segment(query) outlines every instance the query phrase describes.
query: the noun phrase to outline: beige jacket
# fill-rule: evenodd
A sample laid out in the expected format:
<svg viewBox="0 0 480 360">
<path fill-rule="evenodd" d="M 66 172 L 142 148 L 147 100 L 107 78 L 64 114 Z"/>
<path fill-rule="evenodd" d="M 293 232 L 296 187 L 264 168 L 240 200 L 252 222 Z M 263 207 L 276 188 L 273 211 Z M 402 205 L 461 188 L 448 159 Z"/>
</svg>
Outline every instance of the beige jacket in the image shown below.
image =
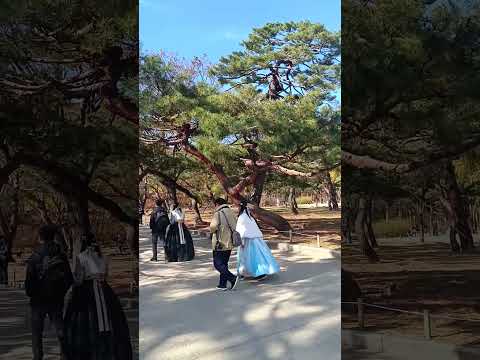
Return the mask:
<svg viewBox="0 0 480 360">
<path fill-rule="evenodd" d="M 215 250 L 224 250 L 224 251 L 233 249 L 232 238 L 230 229 L 226 222 L 226 218 L 233 232 L 236 229 L 237 217 L 234 212 L 227 204 L 217 207 L 210 224 L 210 229 L 212 236 L 212 249 Z M 216 246 L 218 241 L 220 246 L 216 247 Z"/>
</svg>

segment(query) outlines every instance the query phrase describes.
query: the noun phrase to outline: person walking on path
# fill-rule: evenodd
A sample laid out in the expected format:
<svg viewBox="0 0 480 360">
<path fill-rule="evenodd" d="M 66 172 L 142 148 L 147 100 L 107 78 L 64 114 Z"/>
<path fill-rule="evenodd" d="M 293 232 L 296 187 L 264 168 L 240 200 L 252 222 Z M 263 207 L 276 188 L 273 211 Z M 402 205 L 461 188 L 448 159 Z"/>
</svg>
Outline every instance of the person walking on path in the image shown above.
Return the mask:
<svg viewBox="0 0 480 360">
<path fill-rule="evenodd" d="M 65 295 L 73 282 L 73 278 L 66 254 L 62 250 L 62 236 L 56 226 L 52 225 L 46 225 L 39 229 L 39 241 L 41 245 L 34 252 L 27 262 L 25 286 L 26 293 L 30 298 L 32 329 L 32 347 L 34 360 L 43 360 L 43 332 L 45 319 L 47 315 L 55 328 L 60 344 L 61 358 L 65 358 L 64 326 L 63 321 L 63 308 Z"/>
<path fill-rule="evenodd" d="M 169 224 L 169 220 L 167 211 L 163 205 L 162 201 L 159 198 L 156 202 L 156 207 L 152 213 L 150 217 L 150 228 L 152 232 L 152 249 L 153 255 L 150 261 L 158 261 L 157 253 L 158 251 L 158 244 L 160 241 L 160 246 L 165 246 L 165 236 L 167 227 Z"/>
<path fill-rule="evenodd" d="M 165 255 L 168 262 L 181 262 L 194 260 L 195 255 L 195 251 L 192 236 L 185 224 L 185 215 L 178 203 L 175 203 L 170 215 L 170 224 L 168 228 L 165 244 Z"/>
<path fill-rule="evenodd" d="M 68 360 L 133 360 L 133 355 L 130 334 L 126 317 L 119 299 L 107 282 L 108 272 L 108 260 L 102 253 L 100 247 L 92 233 L 84 239 L 81 253 L 76 257 L 75 276 L 75 281 L 70 298 L 66 305 L 65 314 L 65 341 Z"/>
<path fill-rule="evenodd" d="M 216 208 L 210 224 L 210 229 L 212 236 L 213 261 L 215 269 L 220 273 L 219 283 L 216 289 L 223 290 L 227 290 L 227 285 L 229 281 L 231 285 L 230 289 L 234 291 L 240 279 L 229 271 L 228 264 L 233 247 L 232 233 L 236 226 L 237 219 L 232 209 L 230 208 L 225 200 L 221 198 L 217 198 L 214 202 Z"/>
<path fill-rule="evenodd" d="M 257 223 L 250 213 L 247 206 L 247 202 L 242 202 L 240 208 L 239 215 L 236 227 L 236 231 L 240 234 L 242 240 L 242 244 L 238 249 L 237 256 L 238 254 L 237 271 L 239 275 L 246 277 L 252 277 L 259 280 L 264 278 L 268 275 L 278 273 L 280 269 L 268 246 L 263 239 L 263 235 Z"/>
</svg>

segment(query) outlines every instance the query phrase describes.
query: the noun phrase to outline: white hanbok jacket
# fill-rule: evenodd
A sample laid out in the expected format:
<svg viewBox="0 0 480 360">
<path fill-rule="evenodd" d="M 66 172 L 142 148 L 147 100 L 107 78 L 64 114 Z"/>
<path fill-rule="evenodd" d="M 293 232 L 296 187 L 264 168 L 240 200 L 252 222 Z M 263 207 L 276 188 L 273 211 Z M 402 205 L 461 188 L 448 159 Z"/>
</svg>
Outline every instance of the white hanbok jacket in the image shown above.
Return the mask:
<svg viewBox="0 0 480 360">
<path fill-rule="evenodd" d="M 170 215 L 171 224 L 177 224 L 179 232 L 180 242 L 182 244 L 186 244 L 183 226 L 183 223 L 185 218 L 184 213 L 180 210 L 182 209 L 176 208 L 178 209 L 173 210 Z"/>
<path fill-rule="evenodd" d="M 104 257 L 100 257 L 92 248 L 88 247 L 85 251 L 81 252 L 77 257 L 77 264 L 75 270 L 75 275 L 76 283 L 80 284 L 87 280 L 92 280 L 96 306 L 97 311 L 98 325 L 100 332 L 111 330 L 111 320 L 108 316 L 109 313 L 106 304 L 102 283 L 108 275 L 108 260 Z"/>
<path fill-rule="evenodd" d="M 261 231 L 256 222 L 251 215 L 247 214 L 248 209 L 242 213 L 238 218 L 237 224 L 236 226 L 236 230 L 240 235 L 242 239 L 263 238 L 263 235 Z"/>
</svg>

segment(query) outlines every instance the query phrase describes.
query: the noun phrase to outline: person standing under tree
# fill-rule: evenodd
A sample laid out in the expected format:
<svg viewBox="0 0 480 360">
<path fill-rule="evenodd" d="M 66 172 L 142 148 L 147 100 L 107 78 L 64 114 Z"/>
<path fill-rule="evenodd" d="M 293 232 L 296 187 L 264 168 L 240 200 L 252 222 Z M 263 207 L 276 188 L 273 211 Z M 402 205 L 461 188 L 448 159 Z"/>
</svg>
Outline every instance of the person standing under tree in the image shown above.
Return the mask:
<svg viewBox="0 0 480 360">
<path fill-rule="evenodd" d="M 213 261 L 215 269 L 220 273 L 219 285 L 218 283 L 217 289 L 224 291 L 227 290 L 227 285 L 229 281 L 231 285 L 230 289 L 234 290 L 238 284 L 239 278 L 231 273 L 228 268 L 228 264 L 233 247 L 232 230 L 236 228 L 237 219 L 232 209 L 230 208 L 225 200 L 221 198 L 214 199 L 214 203 L 216 208 L 210 224 L 210 229 L 212 236 Z"/>
<path fill-rule="evenodd" d="M 177 202 L 176 201 L 170 214 L 170 224 L 168 228 L 165 244 L 165 254 L 167 262 L 177 262 L 190 261 L 194 259 L 195 253 L 192 236 L 185 224 L 185 214 Z"/>
<path fill-rule="evenodd" d="M 36 249 L 27 262 L 25 287 L 26 293 L 30 298 L 32 329 L 32 347 L 34 360 L 43 360 L 43 332 L 45 319 L 47 315 L 54 326 L 60 343 L 60 348 L 62 359 L 65 359 L 65 349 L 63 315 L 64 298 L 68 290 L 73 282 L 73 278 L 66 254 L 62 250 L 63 239 L 57 227 L 53 225 L 46 225 L 39 229 L 39 237 L 40 247 Z"/>
<path fill-rule="evenodd" d="M 0 287 L 6 287 L 8 284 L 8 248 L 5 239 L 1 234 L 0 237 Z"/>
<path fill-rule="evenodd" d="M 108 272 L 108 260 L 102 253 L 98 244 L 93 234 L 89 234 L 83 241 L 81 253 L 76 257 L 75 276 L 75 281 L 70 298 L 66 305 L 65 314 L 65 345 L 68 356 L 67 360 L 133 360 L 133 355 L 130 334 L 126 317 L 119 299 L 107 282 Z"/>
<path fill-rule="evenodd" d="M 156 207 L 152 213 L 150 217 L 150 228 L 152 232 L 152 249 L 153 255 L 150 261 L 158 261 L 157 253 L 158 251 L 158 244 L 160 241 L 160 246 L 165 246 L 165 235 L 167 227 L 170 222 L 167 212 L 161 200 L 159 198 L 156 202 Z"/>
</svg>

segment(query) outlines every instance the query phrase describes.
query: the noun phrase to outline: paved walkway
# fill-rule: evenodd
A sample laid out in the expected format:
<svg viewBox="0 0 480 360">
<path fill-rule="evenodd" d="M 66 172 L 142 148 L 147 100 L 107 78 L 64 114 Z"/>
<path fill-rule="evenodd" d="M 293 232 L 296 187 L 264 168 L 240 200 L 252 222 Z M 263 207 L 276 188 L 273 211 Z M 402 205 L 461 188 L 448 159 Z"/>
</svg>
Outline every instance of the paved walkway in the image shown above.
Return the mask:
<svg viewBox="0 0 480 360">
<path fill-rule="evenodd" d="M 213 267 L 207 240 L 195 239 L 197 257 L 194 261 L 183 263 L 150 262 L 151 255 L 150 236 L 145 227 L 140 232 L 140 360 L 261 360 L 340 359 L 340 263 L 325 252 L 311 249 L 306 253 L 273 251 L 283 271 L 277 276 L 262 282 L 246 281 L 241 283 L 236 291 L 218 292 L 215 287 L 219 278 Z M 235 260 L 231 259 L 231 269 L 235 269 Z"/>
</svg>

